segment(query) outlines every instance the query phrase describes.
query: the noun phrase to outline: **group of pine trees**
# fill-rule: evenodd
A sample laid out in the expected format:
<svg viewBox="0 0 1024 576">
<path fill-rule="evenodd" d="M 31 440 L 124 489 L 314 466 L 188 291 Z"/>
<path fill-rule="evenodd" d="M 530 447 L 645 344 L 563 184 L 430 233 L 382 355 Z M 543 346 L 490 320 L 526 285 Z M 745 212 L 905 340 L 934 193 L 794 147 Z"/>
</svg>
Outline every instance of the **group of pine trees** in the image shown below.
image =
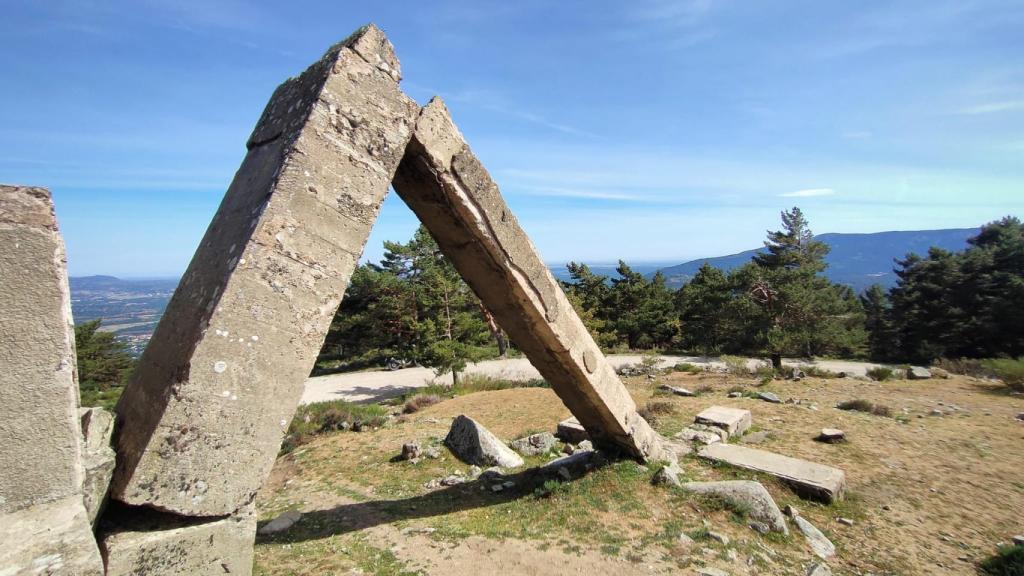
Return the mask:
<svg viewBox="0 0 1024 576">
<path fill-rule="evenodd" d="M 565 292 L 599 345 L 608 350 L 664 349 L 707 354 L 743 354 L 769 357 L 779 367 L 782 357 L 868 357 L 878 361 L 927 362 L 940 357 L 980 358 L 1024 355 L 1024 236 L 1024 224 L 1011 216 L 985 226 L 964 251 L 955 253 L 933 248 L 926 257 L 911 254 L 894 263 L 899 282 L 888 293 L 876 284 L 859 296 L 849 287 L 833 283 L 824 276 L 829 246 L 815 239 L 799 207 L 782 213 L 782 230 L 769 232 L 764 249 L 745 264 L 726 273 L 706 263 L 683 288 L 671 290 L 660 273 L 648 279 L 621 261 L 613 278 L 596 274 L 585 264 L 569 263 Z M 503 355 L 508 344 L 503 333 L 422 226 L 407 244 L 387 243 L 383 262 L 358 266 L 328 338 L 327 349 L 341 349 L 346 357 L 398 356 L 456 374 L 470 361 L 497 352 Z"/>
<path fill-rule="evenodd" d="M 783 230 L 769 233 L 765 252 L 757 254 L 752 261 L 727 273 L 705 264 L 690 282 L 676 292 L 669 290 L 660 272 L 648 281 L 620 261 L 616 277 L 608 283 L 607 278 L 593 274 L 586 265 L 571 263 L 568 267 L 571 279 L 564 287 L 581 310 L 585 321 L 602 345 L 612 347 L 676 349 L 710 354 L 731 353 L 763 353 L 781 368 L 781 356 L 858 355 L 867 339 L 860 302 L 850 288 L 838 285 L 821 276 L 829 246 L 815 240 L 801 211 L 795 208 L 782 214 Z"/>
</svg>

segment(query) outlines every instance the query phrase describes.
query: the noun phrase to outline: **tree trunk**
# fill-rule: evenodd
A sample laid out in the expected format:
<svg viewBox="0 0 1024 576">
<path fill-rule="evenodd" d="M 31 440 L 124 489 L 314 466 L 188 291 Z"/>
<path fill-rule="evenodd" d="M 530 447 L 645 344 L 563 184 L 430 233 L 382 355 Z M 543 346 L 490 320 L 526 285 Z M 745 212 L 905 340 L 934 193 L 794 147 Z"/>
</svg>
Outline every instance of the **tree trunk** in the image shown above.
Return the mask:
<svg viewBox="0 0 1024 576">
<path fill-rule="evenodd" d="M 783 367 L 781 353 L 771 353 L 770 357 L 773 369 L 777 371 L 781 371 Z"/>
<path fill-rule="evenodd" d="M 508 343 L 507 338 L 503 330 L 497 324 L 493 316 L 488 309 L 484 306 L 482 302 L 478 302 L 479 308 L 485 320 L 490 331 L 496 342 L 498 349 L 500 358 L 507 358 L 507 353 Z"/>
</svg>

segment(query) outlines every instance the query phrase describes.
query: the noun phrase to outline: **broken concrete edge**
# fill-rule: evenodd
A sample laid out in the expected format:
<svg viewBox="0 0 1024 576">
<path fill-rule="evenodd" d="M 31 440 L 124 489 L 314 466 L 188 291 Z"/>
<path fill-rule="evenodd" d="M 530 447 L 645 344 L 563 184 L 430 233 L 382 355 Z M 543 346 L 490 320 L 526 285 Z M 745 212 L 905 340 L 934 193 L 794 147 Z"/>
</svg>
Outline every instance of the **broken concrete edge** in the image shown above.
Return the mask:
<svg viewBox="0 0 1024 576">
<path fill-rule="evenodd" d="M 659 436 L 638 413 L 632 399 L 574 311 L 563 292 L 501 196 L 496 184 L 475 156 L 453 122 L 443 101 L 436 96 L 421 110 L 413 137 L 393 182 L 394 188 L 434 237 L 442 251 L 587 431 L 597 447 L 620 450 L 643 462 L 666 458 Z"/>
</svg>

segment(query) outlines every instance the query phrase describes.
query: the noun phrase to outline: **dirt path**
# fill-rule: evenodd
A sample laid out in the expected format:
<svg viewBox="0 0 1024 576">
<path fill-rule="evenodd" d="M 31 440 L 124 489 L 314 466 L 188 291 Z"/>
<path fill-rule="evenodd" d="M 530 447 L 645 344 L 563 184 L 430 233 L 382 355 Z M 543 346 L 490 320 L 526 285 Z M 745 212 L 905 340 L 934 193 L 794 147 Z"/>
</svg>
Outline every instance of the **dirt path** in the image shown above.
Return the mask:
<svg viewBox="0 0 1024 576">
<path fill-rule="evenodd" d="M 375 402 L 401 395 L 411 390 L 433 383 L 452 384 L 451 373 L 437 378 L 431 368 L 412 367 L 394 371 L 378 370 L 335 374 L 308 378 L 301 403 L 306 404 L 336 400 L 364 403 Z M 471 364 L 467 369 L 467 373 L 513 380 L 527 380 L 540 378 L 540 375 L 525 357 L 516 359 L 492 360 Z M 831 360 L 820 360 L 809 364 L 835 372 L 845 372 L 852 375 L 864 376 L 867 369 L 878 365 L 862 362 Z M 667 367 L 684 362 L 721 369 L 726 366 L 719 358 L 696 356 L 661 356 L 661 367 Z M 608 355 L 608 361 L 617 368 L 625 364 L 637 364 L 643 359 L 640 355 Z M 748 365 L 756 365 L 760 360 L 748 358 Z M 787 364 L 797 364 L 803 362 L 795 360 L 786 360 Z"/>
</svg>

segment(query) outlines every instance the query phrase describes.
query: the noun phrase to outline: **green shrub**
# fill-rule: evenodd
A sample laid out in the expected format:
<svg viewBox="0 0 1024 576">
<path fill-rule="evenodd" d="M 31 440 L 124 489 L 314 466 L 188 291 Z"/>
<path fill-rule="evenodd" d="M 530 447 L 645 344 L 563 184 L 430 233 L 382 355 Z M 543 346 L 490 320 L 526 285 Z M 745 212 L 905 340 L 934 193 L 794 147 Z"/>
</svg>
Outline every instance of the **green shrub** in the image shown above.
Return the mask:
<svg viewBox="0 0 1024 576">
<path fill-rule="evenodd" d="M 1015 359 L 1009 358 L 990 359 L 983 362 L 983 366 L 989 370 L 998 378 L 1004 382 L 1010 389 L 1018 391 L 1024 391 L 1024 356 Z"/>
<path fill-rule="evenodd" d="M 806 377 L 813 377 L 826 379 L 839 378 L 841 374 L 813 365 L 808 364 L 806 365 L 799 365 L 795 367 L 795 369 L 803 372 Z"/>
<path fill-rule="evenodd" d="M 752 375 L 752 371 L 748 367 L 746 358 L 728 355 L 723 355 L 720 360 L 725 363 L 727 372 L 737 376 L 748 376 Z"/>
<path fill-rule="evenodd" d="M 866 371 L 867 376 L 873 380 L 878 381 L 884 381 L 893 378 L 894 374 L 894 370 L 891 367 L 879 366 L 871 368 Z"/>
<path fill-rule="evenodd" d="M 435 395 L 441 398 L 449 398 L 478 392 L 502 390 L 516 388 L 550 388 L 549 384 L 541 379 L 522 381 L 494 378 L 490 376 L 470 373 L 461 375 L 457 385 L 434 384 L 418 389 L 414 393 L 403 398 L 403 400 L 410 400 L 413 396 L 426 395 Z"/>
<path fill-rule="evenodd" d="M 282 443 L 281 453 L 285 454 L 310 441 L 314 436 L 335 431 L 346 430 L 359 431 L 363 429 L 381 427 L 387 422 L 388 412 L 385 407 L 375 404 L 355 404 L 341 400 L 303 405 L 298 408 Z"/>
<path fill-rule="evenodd" d="M 981 563 L 980 568 L 983 573 L 992 576 L 1024 576 L 1024 545 L 1003 546 L 998 550 L 997 554 Z"/>
<path fill-rule="evenodd" d="M 687 363 L 678 363 L 673 366 L 672 370 L 676 372 L 682 372 L 692 374 L 696 374 L 703 373 L 704 369 L 700 366 L 695 365 L 691 363 Z"/>
<path fill-rule="evenodd" d="M 856 399 L 841 402 L 835 406 L 837 408 L 843 410 L 864 412 L 870 414 L 887 417 L 891 415 L 891 409 L 885 405 L 875 404 L 869 401 L 862 399 Z"/>
<path fill-rule="evenodd" d="M 649 424 L 654 425 L 661 416 L 676 414 L 676 407 L 671 402 L 658 401 L 649 401 L 646 405 L 637 411 Z"/>
</svg>

